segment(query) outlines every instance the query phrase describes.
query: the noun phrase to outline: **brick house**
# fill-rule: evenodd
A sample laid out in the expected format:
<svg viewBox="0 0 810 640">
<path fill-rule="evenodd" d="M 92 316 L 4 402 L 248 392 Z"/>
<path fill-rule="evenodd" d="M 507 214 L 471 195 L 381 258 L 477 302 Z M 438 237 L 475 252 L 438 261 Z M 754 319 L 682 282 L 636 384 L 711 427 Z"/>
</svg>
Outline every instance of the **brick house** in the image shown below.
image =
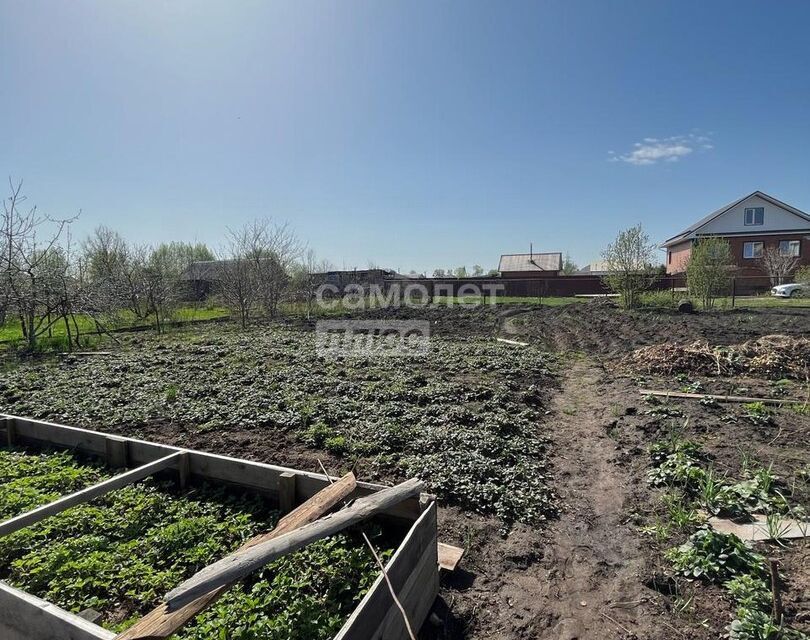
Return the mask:
<svg viewBox="0 0 810 640">
<path fill-rule="evenodd" d="M 667 252 L 666 261 L 667 275 L 684 273 L 694 243 L 702 237 L 721 237 L 728 240 L 733 258 L 738 268 L 738 274 L 745 276 L 763 276 L 759 261 L 766 248 L 776 247 L 781 253 L 798 257 L 801 265 L 810 265 L 810 215 L 799 210 L 760 191 L 756 191 L 708 215 L 678 234 L 667 240 L 661 245 Z"/>
</svg>

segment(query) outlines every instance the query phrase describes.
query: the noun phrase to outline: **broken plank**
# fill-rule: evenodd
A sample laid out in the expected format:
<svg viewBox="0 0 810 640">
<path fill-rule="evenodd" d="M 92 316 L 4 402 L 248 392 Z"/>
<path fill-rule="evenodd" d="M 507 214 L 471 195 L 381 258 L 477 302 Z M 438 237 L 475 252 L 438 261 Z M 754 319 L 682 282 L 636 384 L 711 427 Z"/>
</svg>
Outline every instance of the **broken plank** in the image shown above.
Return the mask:
<svg viewBox="0 0 810 640">
<path fill-rule="evenodd" d="M 767 404 L 806 404 L 806 400 L 782 398 L 764 398 L 728 395 L 705 394 L 670 391 L 651 390 L 647 389 L 640 389 L 639 393 L 643 395 L 689 399 L 711 399 L 720 402 L 741 402 L 745 403 L 756 402 L 761 402 Z"/>
<path fill-rule="evenodd" d="M 177 610 L 170 610 L 166 604 L 160 604 L 131 627 L 116 637 L 116 640 L 162 640 L 177 632 L 180 628 L 213 603 L 234 584 L 230 582 L 190 602 Z M 272 531 L 253 537 L 241 546 L 240 550 L 247 549 L 290 532 L 305 524 L 315 521 L 351 494 L 356 489 L 356 477 L 350 472 L 331 485 L 327 486 L 281 519 Z"/>
<path fill-rule="evenodd" d="M 125 487 L 173 465 L 181 454 L 178 452 L 119 475 L 58 499 L 52 502 L 0 523 L 0 537 L 4 536 L 73 507 L 115 490 Z"/>
<path fill-rule="evenodd" d="M 440 568 L 451 572 L 455 570 L 466 551 L 462 548 L 439 542 L 438 545 L 438 563 Z"/>
<path fill-rule="evenodd" d="M 168 593 L 164 599 L 172 609 L 182 607 L 190 601 L 223 585 L 240 579 L 259 569 L 268 563 L 369 518 L 408 498 L 418 495 L 424 486 L 423 482 L 415 478 L 359 499 L 341 510 L 272 540 L 260 543 L 247 550 L 240 550 L 205 568 Z"/>
<path fill-rule="evenodd" d="M 741 523 L 726 519 L 715 517 L 709 518 L 708 522 L 715 531 L 735 535 L 744 541 L 758 541 L 769 540 L 773 538 L 772 533 L 777 533 L 779 539 L 796 539 L 808 537 L 810 533 L 810 522 L 801 522 L 794 519 L 780 518 L 774 526 L 777 531 L 770 531 L 767 522 L 767 516 L 758 514 L 753 516 L 753 522 Z"/>
<path fill-rule="evenodd" d="M 509 339 L 501 338 L 497 338 L 496 341 L 504 343 L 519 346 L 528 346 L 528 343 Z"/>
</svg>

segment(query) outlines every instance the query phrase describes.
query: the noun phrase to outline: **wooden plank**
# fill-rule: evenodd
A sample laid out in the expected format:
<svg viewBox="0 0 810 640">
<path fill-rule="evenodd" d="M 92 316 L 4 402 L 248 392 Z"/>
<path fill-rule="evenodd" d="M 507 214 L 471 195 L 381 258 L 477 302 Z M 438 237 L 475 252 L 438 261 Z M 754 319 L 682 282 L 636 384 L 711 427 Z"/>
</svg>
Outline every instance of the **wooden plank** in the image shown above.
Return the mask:
<svg viewBox="0 0 810 640">
<path fill-rule="evenodd" d="M 170 611 L 167 605 L 161 604 L 141 619 L 132 627 L 118 636 L 116 640 L 160 640 L 168 637 L 177 631 L 185 624 L 218 599 L 234 583 L 230 583 L 200 597 L 177 610 Z M 334 483 L 328 486 L 280 520 L 273 531 L 255 537 L 246 542 L 241 548 L 249 548 L 294 530 L 302 525 L 315 521 L 352 493 L 356 482 L 354 474 L 350 472 Z"/>
<path fill-rule="evenodd" d="M 71 449 L 76 449 L 86 453 L 94 454 L 103 457 L 106 453 L 106 434 L 56 424 L 43 421 L 33 420 L 18 416 L 7 416 L 13 419 L 16 433 L 22 440 L 32 440 L 42 442 L 52 446 L 60 446 Z"/>
<path fill-rule="evenodd" d="M 708 519 L 708 523 L 717 531 L 735 535 L 744 541 L 762 541 L 772 539 L 771 531 L 768 530 L 767 516 L 758 514 L 753 516 L 753 522 L 747 523 L 739 523 L 731 520 L 714 517 Z M 810 523 L 788 518 L 780 518 L 776 527 L 780 539 L 798 539 L 807 537 L 810 533 Z"/>
<path fill-rule="evenodd" d="M 128 439 L 116 436 L 108 436 L 105 441 L 106 451 L 105 456 L 108 466 L 117 469 L 126 468 L 128 465 Z"/>
<path fill-rule="evenodd" d="M 296 473 L 285 472 L 279 475 L 279 508 L 282 514 L 290 513 L 294 509 L 296 500 Z"/>
<path fill-rule="evenodd" d="M 92 623 L 38 598 L 0 582 L 0 639 L 5 640 L 113 640 L 114 634 Z"/>
<path fill-rule="evenodd" d="M 414 629 L 419 630 L 435 600 L 439 587 L 439 573 L 437 563 L 437 547 L 434 543 L 424 551 L 423 555 L 413 569 L 398 597 Z M 402 612 L 396 607 L 390 607 L 383 622 L 375 633 L 371 636 L 371 640 L 385 640 L 394 639 L 409 640 L 410 637 L 402 617 Z"/>
<path fill-rule="evenodd" d="M 722 395 L 691 393 L 672 391 L 666 391 L 643 389 L 638 391 L 642 395 L 688 399 L 711 399 L 720 402 L 740 402 L 745 403 L 760 402 L 766 404 L 806 404 L 807 400 L 792 399 L 784 398 L 764 398 L 729 395 Z"/>
<path fill-rule="evenodd" d="M 424 597 L 432 602 L 438 593 L 437 522 L 437 510 L 436 503 L 432 502 L 413 526 L 386 565 L 386 572 L 399 598 L 414 571 L 427 553 L 433 558 L 432 571 L 437 577 L 435 584 L 431 579 L 423 581 Z M 384 578 L 380 575 L 333 640 L 369 640 L 381 631 L 390 612 L 399 611 L 394 602 Z M 426 615 L 419 611 L 409 619 L 414 629 L 420 629 Z"/>
<path fill-rule="evenodd" d="M 6 443 L 9 448 L 13 447 L 15 443 L 15 437 L 14 422 L 13 418 L 4 418 L 3 420 L 6 433 Z"/>
<path fill-rule="evenodd" d="M 299 501 L 305 500 L 316 494 L 329 484 L 329 479 L 321 474 L 194 450 L 186 450 L 189 454 L 189 468 L 192 475 L 241 487 L 267 495 L 272 499 L 278 500 L 278 478 L 282 472 L 297 473 L 296 492 Z M 105 456 L 107 434 L 94 431 L 11 415 L 6 415 L 16 423 L 19 439 L 28 443 L 62 447 L 100 456 Z M 148 463 L 173 452 L 184 451 L 180 448 L 126 437 L 130 464 L 135 465 Z M 418 498 L 414 497 L 397 504 L 385 513 L 387 517 L 412 523 L 421 515 Z M 357 486 L 351 498 L 355 499 L 384 489 L 384 485 L 357 481 Z"/>
<path fill-rule="evenodd" d="M 223 585 L 243 578 L 278 558 L 298 550 L 311 543 L 339 532 L 352 525 L 364 521 L 407 497 L 418 496 L 424 486 L 423 482 L 415 478 L 355 501 L 341 510 L 272 540 L 258 544 L 252 548 L 234 553 L 203 569 L 167 594 L 165 600 L 172 609 L 182 607 L 190 601 Z"/>
<path fill-rule="evenodd" d="M 528 343 L 509 339 L 501 338 L 500 338 L 495 339 L 499 342 L 517 346 L 524 346 L 522 347 L 528 346 Z"/>
<path fill-rule="evenodd" d="M 170 455 L 71 494 L 0 523 L 0 537 L 7 535 L 79 504 L 141 480 L 176 463 L 179 453 L 174 453 Z"/>
<path fill-rule="evenodd" d="M 181 492 L 185 492 L 187 490 L 190 480 L 191 473 L 190 472 L 190 458 L 188 452 L 183 451 L 178 459 L 178 476 Z"/>
<path fill-rule="evenodd" d="M 466 551 L 462 548 L 442 543 L 438 543 L 438 563 L 440 568 L 451 572 L 455 571 L 465 552 Z"/>
</svg>

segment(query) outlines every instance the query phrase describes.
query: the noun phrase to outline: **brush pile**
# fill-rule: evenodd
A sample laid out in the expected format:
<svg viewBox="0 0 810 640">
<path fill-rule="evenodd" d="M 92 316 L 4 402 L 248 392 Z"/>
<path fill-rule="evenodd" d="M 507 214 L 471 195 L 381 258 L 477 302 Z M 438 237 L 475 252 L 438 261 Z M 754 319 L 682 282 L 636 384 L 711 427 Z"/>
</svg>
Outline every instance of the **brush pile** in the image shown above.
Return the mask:
<svg viewBox="0 0 810 640">
<path fill-rule="evenodd" d="M 631 371 L 668 375 L 675 373 L 683 373 L 718 376 L 744 374 L 773 379 L 788 378 L 806 380 L 810 375 L 810 338 L 771 335 L 737 345 L 711 346 L 705 341 L 698 341 L 684 345 L 668 343 L 639 348 L 621 360 L 621 366 Z"/>
</svg>

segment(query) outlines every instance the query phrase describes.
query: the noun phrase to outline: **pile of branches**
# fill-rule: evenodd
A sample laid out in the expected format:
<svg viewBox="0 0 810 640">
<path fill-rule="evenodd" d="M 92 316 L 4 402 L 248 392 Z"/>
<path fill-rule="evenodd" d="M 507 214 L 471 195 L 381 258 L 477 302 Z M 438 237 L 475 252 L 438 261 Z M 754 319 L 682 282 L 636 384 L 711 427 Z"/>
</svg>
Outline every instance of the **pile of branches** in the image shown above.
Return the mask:
<svg viewBox="0 0 810 640">
<path fill-rule="evenodd" d="M 773 379 L 790 378 L 806 381 L 810 375 L 810 338 L 771 335 L 737 345 L 711 347 L 706 341 L 698 341 L 684 345 L 668 343 L 640 348 L 625 357 L 620 364 L 630 371 L 667 375 L 678 373 L 721 376 L 725 375 L 744 374 Z"/>
</svg>

